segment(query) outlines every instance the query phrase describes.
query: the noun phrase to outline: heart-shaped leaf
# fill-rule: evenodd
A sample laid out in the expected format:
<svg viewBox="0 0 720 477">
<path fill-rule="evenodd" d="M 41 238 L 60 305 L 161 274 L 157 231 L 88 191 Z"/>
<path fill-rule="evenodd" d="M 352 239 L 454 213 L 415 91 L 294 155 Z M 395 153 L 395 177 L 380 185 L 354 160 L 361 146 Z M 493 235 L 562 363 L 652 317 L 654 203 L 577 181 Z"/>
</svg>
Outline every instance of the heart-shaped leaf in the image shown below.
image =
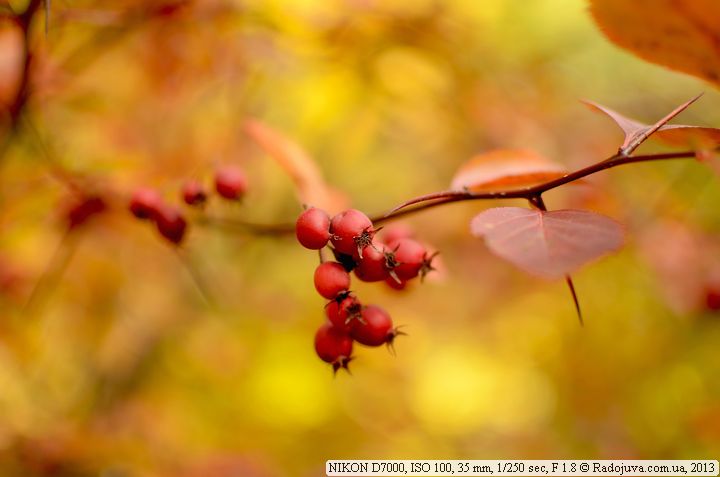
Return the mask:
<svg viewBox="0 0 720 477">
<path fill-rule="evenodd" d="M 605 114 L 609 117 L 623 130 L 625 137 L 620 149 L 623 154 L 629 154 L 652 135 L 666 143 L 676 146 L 687 146 L 694 147 L 699 146 L 708 147 L 720 144 L 720 129 L 685 125 L 671 125 L 665 124 L 685 109 L 701 96 L 696 97 L 684 103 L 653 125 L 648 125 L 629 118 L 614 110 L 591 101 L 583 101 L 591 110 Z"/>
<path fill-rule="evenodd" d="M 475 156 L 461 166 L 452 180 L 451 186 L 453 190 L 467 189 L 473 191 L 478 191 L 504 187 L 524 187 L 533 185 L 560 177 L 567 173 L 563 167 L 530 150 L 520 149 L 497 149 Z"/>
<path fill-rule="evenodd" d="M 484 238 L 487 245 L 492 252 L 529 273 L 552 279 L 566 276 L 585 264 L 620 248 L 624 240 L 623 227 L 613 219 L 590 211 L 574 210 L 541 211 L 514 207 L 503 207 L 486 210 L 471 220 L 471 230 L 473 235 Z"/>
</svg>

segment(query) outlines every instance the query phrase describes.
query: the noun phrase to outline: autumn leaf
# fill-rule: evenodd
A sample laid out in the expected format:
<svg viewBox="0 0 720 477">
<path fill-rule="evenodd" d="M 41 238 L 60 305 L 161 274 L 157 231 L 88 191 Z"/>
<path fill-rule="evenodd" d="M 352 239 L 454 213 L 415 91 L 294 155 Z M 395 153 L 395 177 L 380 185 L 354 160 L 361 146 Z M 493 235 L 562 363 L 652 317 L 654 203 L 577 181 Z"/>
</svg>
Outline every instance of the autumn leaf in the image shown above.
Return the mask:
<svg viewBox="0 0 720 477">
<path fill-rule="evenodd" d="M 699 77 L 715 84 L 720 84 L 720 3 L 716 0 L 590 0 L 590 10 L 601 31 L 614 43 L 647 61 Z"/>
<path fill-rule="evenodd" d="M 451 189 L 455 190 L 466 189 L 473 191 L 489 190 L 498 188 L 525 187 L 548 181 L 562 176 L 568 172 L 562 166 L 551 161 L 531 150 L 521 149 L 499 149 L 476 155 L 460 167 L 452 180 Z"/>
<path fill-rule="evenodd" d="M 574 210 L 541 211 L 514 207 L 503 207 L 486 210 L 471 220 L 471 231 L 473 235 L 484 238 L 489 249 L 495 254 L 529 273 L 550 279 L 561 278 L 568 275 L 585 264 L 606 254 L 617 250 L 622 247 L 624 232 L 622 226 L 613 219 L 590 211 Z"/>
<path fill-rule="evenodd" d="M 277 131 L 257 120 L 247 120 L 244 126 L 245 132 L 272 158 L 276 161 L 285 172 L 289 175 L 295 186 L 298 198 L 302 204 L 311 205 L 322 208 L 332 213 L 342 210 L 348 203 L 347 197 L 339 191 L 328 186 L 325 182 L 320 169 L 313 159 L 296 143 Z"/>
</svg>

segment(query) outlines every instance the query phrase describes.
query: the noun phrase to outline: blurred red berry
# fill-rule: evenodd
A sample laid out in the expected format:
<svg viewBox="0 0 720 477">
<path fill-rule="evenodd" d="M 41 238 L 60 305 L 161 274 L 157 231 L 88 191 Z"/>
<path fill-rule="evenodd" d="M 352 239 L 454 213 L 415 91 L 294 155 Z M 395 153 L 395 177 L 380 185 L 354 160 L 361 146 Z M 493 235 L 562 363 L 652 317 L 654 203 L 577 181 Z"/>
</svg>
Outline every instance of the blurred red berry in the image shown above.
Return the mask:
<svg viewBox="0 0 720 477">
<path fill-rule="evenodd" d="M 706 306 L 709 311 L 720 311 L 720 287 L 711 287 L 706 290 Z"/>
<path fill-rule="evenodd" d="M 380 235 L 380 239 L 383 243 L 388 244 L 401 239 L 410 238 L 414 238 L 414 232 L 410 226 L 403 224 L 394 224 L 389 226 L 384 227 Z"/>
<path fill-rule="evenodd" d="M 154 220 L 157 213 L 163 202 L 162 198 L 158 192 L 153 189 L 147 188 L 139 188 L 134 191 L 129 204 L 129 209 L 134 216 L 140 219 L 150 219 Z"/>
<path fill-rule="evenodd" d="M 202 183 L 196 180 L 188 180 L 183 184 L 181 192 L 182 192 L 182 198 L 185 203 L 191 206 L 201 206 L 205 204 L 207 200 L 207 193 Z"/>
<path fill-rule="evenodd" d="M 157 211 L 156 218 L 156 225 L 159 232 L 162 236 L 172 243 L 177 245 L 183 241 L 187 228 L 187 223 L 179 208 L 171 205 L 164 205 Z"/>
<path fill-rule="evenodd" d="M 247 189 L 247 179 L 243 170 L 238 167 L 230 165 L 226 165 L 217 169 L 215 175 L 215 185 L 217 193 L 224 198 L 231 200 L 238 200 L 244 195 Z"/>
<path fill-rule="evenodd" d="M 84 224 L 93 216 L 105 212 L 107 205 L 101 197 L 95 196 L 83 197 L 80 201 L 73 204 L 66 212 L 66 218 L 69 228 L 73 229 Z"/>
</svg>

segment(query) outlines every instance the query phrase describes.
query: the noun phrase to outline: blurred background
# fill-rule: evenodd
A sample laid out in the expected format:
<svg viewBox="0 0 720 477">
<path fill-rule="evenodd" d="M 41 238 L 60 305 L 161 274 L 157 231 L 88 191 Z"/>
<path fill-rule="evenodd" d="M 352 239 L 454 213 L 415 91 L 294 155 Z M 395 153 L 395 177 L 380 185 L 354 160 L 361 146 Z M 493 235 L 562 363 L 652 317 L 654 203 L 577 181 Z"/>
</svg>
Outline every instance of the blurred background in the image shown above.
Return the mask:
<svg viewBox="0 0 720 477">
<path fill-rule="evenodd" d="M 242 131 L 244 121 L 256 117 L 290 138 L 312 155 L 327 182 L 347 195 L 353 207 L 376 214 L 412 197 L 448 188 L 455 170 L 473 155 L 493 148 L 528 147 L 574 170 L 614 154 L 623 137 L 614 124 L 584 107 L 577 99 L 588 98 L 650 123 L 701 91 L 706 95 L 678 118 L 679 123 L 720 126 L 720 97 L 710 84 L 644 62 L 610 44 L 595 26 L 582 0 L 188 0 L 53 0 L 47 35 L 41 8 L 29 28 L 28 44 L 33 50 L 29 97 L 14 134 L 7 133 L 0 166 L 0 476 L 323 476 L 325 459 L 716 458 L 720 449 L 720 266 L 720 187 L 712 169 L 693 160 L 640 164 L 605 172 L 547 195 L 549 208 L 580 207 L 607 214 L 626 224 L 629 241 L 622 252 L 585 268 L 574 276 L 587 326 L 579 327 L 566 284 L 532 278 L 490 254 L 469 232 L 468 221 L 491 203 L 470 202 L 439 207 L 400 222 L 441 252 L 441 269 L 431 278 L 400 293 L 381 284 L 353 284 L 364 302 L 381 304 L 408 333 L 396 341 L 397 357 L 382 349 L 357 348 L 351 374 L 333 372 L 313 353 L 313 334 L 324 318 L 323 305 L 311 282 L 318 255 L 300 247 L 292 235 L 256 235 L 243 230 L 208 226 L 189 210 L 190 230 L 180 251 L 167 244 L 152 227 L 131 217 L 123 201 L 136 186 L 153 186 L 179 204 L 178 187 L 189 177 L 209 182 L 215 166 L 229 162 L 245 168 L 251 185 L 241 205 L 211 199 L 206 213 L 259 223 L 292 223 L 301 209 L 288 174 Z M 7 104 L 21 83 L 22 30 L 11 20 L 0 22 L 0 99 Z M 79 184 L 109 198 L 107 211 L 68 232 L 67 212 Z M 28 0 L 0 1 L 3 12 L 24 10 Z M 648 142 L 641 151 L 661 151 L 661 146 Z"/>
</svg>

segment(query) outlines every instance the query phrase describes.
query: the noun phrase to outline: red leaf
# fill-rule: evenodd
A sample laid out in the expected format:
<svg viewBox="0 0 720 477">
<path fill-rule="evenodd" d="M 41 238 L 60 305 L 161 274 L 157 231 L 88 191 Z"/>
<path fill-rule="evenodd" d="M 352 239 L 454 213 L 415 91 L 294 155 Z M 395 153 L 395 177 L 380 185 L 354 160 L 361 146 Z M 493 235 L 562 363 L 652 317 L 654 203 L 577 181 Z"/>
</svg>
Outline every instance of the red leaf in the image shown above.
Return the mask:
<svg viewBox="0 0 720 477">
<path fill-rule="evenodd" d="M 665 124 L 699 98 L 697 95 L 696 97 L 681 105 L 652 126 L 629 118 L 611 109 L 591 101 L 583 101 L 590 109 L 603 113 L 612 119 L 624 132 L 625 138 L 620 150 L 625 154 L 629 154 L 652 135 L 665 143 L 675 146 L 702 147 L 713 147 L 720 144 L 720 129 L 715 128 L 683 125 L 671 125 Z"/>
<path fill-rule="evenodd" d="M 624 233 L 621 225 L 612 219 L 590 211 L 573 210 L 542 211 L 513 207 L 491 208 L 476 216 L 471 222 L 471 230 L 473 235 L 484 238 L 489 249 L 495 254 L 514 264 L 527 272 L 547 278 L 560 278 L 569 274 L 583 265 L 606 254 L 617 250 L 622 246 Z"/>
<path fill-rule="evenodd" d="M 567 173 L 563 167 L 530 150 L 518 149 L 500 149 L 491 151 L 475 156 L 461 166 L 452 180 L 451 188 L 457 190 L 466 188 L 473 191 L 492 189 L 500 187 L 525 187 L 540 183 L 560 177 Z"/>
</svg>

